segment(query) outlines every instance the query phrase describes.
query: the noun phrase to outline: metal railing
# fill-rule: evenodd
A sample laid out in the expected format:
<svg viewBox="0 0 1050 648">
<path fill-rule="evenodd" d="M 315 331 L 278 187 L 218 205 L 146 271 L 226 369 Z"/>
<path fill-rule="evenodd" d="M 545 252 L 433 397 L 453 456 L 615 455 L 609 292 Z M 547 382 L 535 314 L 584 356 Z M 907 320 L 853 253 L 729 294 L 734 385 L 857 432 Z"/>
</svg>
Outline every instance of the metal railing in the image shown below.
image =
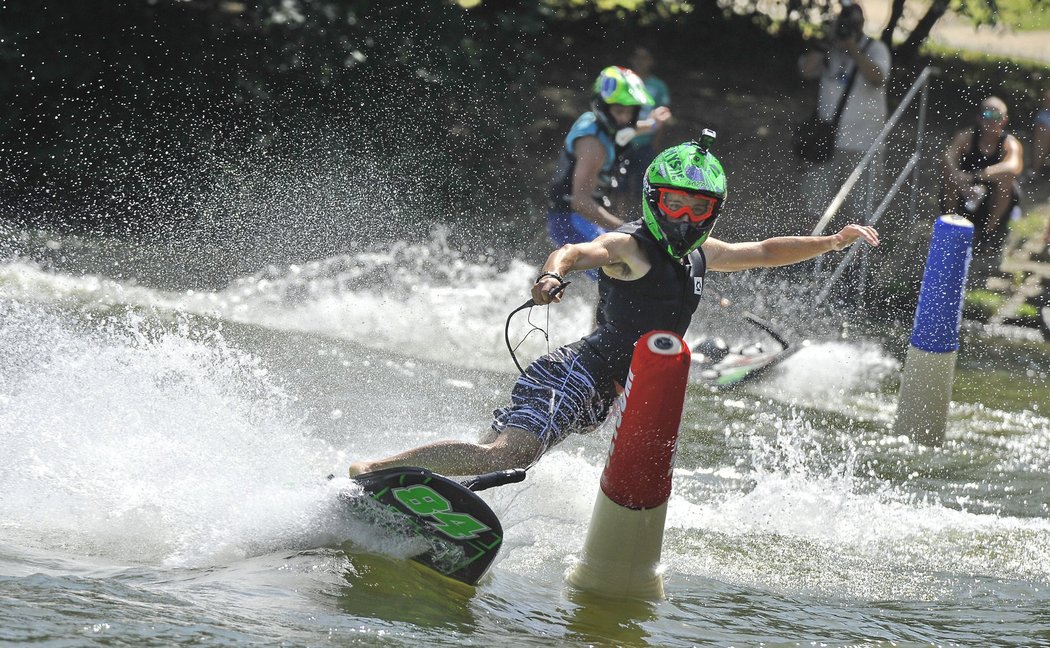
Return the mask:
<svg viewBox="0 0 1050 648">
<path fill-rule="evenodd" d="M 875 142 L 871 145 L 833 199 L 812 231 L 812 236 L 820 235 L 835 216 L 862 175 L 867 170 L 865 214 L 871 215 L 863 220 L 865 225 L 874 225 L 888 209 L 893 199 L 911 174 L 911 190 L 908 209 L 910 218 L 914 222 L 918 200 L 919 170 L 918 164 L 921 158 L 924 142 L 929 85 L 930 80 L 938 70 L 928 66 L 922 70 L 894 112 L 884 125 Z M 914 150 L 876 209 L 872 212 L 876 168 L 872 168 L 871 162 L 882 149 L 887 138 L 918 94 L 920 98 Z M 817 304 L 824 303 L 833 287 L 856 256 L 861 253 L 861 270 L 858 277 L 858 290 L 862 296 L 865 291 L 865 278 L 867 274 L 867 246 L 859 244 L 851 247 L 832 272 L 816 299 Z M 818 256 L 816 270 L 820 272 L 822 267 Z"/>
</svg>

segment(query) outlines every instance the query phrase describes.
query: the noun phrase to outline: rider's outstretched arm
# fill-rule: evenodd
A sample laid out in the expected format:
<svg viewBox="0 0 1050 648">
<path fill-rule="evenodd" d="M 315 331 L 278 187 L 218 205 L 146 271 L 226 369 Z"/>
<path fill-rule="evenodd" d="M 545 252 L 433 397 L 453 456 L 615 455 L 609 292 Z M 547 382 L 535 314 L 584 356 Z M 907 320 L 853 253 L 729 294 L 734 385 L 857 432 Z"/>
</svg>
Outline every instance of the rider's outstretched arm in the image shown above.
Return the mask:
<svg viewBox="0 0 1050 648">
<path fill-rule="evenodd" d="M 824 236 L 802 236 L 776 237 L 757 242 L 727 243 L 710 237 L 703 245 L 709 270 L 728 272 L 761 267 L 770 267 L 788 265 L 811 259 L 824 253 L 845 248 L 859 240 L 863 240 L 873 246 L 877 246 L 879 241 L 877 232 L 873 227 L 853 224 L 847 226 L 834 235 Z"/>
</svg>

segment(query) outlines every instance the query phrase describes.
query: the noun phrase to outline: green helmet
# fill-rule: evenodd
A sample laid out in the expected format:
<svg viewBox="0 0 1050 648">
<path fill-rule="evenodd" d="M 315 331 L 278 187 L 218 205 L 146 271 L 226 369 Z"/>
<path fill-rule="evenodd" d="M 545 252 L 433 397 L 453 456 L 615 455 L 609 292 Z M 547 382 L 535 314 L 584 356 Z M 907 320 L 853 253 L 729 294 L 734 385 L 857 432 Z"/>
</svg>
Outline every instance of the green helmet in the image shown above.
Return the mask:
<svg viewBox="0 0 1050 648">
<path fill-rule="evenodd" d="M 635 127 L 642 105 L 654 105 L 654 100 L 646 89 L 644 83 L 638 75 L 626 67 L 610 66 L 602 70 L 593 87 L 592 110 L 601 126 L 612 135 L 621 128 L 611 114 L 609 105 L 619 105 L 636 107 L 629 127 Z"/>
<path fill-rule="evenodd" d="M 643 219 L 650 232 L 673 258 L 683 258 L 698 247 L 708 238 L 726 196 L 726 178 L 721 164 L 709 150 L 715 136 L 715 132 L 705 129 L 700 142 L 688 142 L 667 149 L 660 153 L 649 166 L 644 177 L 642 203 Z"/>
</svg>

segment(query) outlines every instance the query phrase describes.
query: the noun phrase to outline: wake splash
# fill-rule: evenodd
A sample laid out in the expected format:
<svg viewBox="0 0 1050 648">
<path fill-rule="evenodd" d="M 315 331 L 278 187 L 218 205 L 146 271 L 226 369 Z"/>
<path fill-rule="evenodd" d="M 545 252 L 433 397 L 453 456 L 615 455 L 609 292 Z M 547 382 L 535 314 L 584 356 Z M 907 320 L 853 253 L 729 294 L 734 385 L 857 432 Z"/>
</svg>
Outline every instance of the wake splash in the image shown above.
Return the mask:
<svg viewBox="0 0 1050 648">
<path fill-rule="evenodd" d="M 499 267 L 485 257 L 470 258 L 451 250 L 439 232 L 426 244 L 393 243 L 385 247 L 286 266 L 271 266 L 216 291 L 164 290 L 98 275 L 64 273 L 18 257 L 0 266 L 0 438 L 10 458 L 0 468 L 0 514 L 5 536 L 21 546 L 129 561 L 193 567 L 214 564 L 293 547 L 328 546 L 350 540 L 356 547 L 398 557 L 414 551 L 345 519 L 338 495 L 357 488 L 348 479 L 322 480 L 327 473 L 342 474 L 351 459 L 387 453 L 441 435 L 464 435 L 461 421 L 445 432 L 441 419 L 422 411 L 390 421 L 384 403 L 417 383 L 426 402 L 426 376 L 404 357 L 438 361 L 443 366 L 513 370 L 502 337 L 507 313 L 526 299 L 537 270 L 522 261 Z M 282 387 L 282 380 L 259 357 L 228 342 L 223 323 L 349 340 L 357 347 L 396 357 L 374 364 L 353 358 L 351 370 L 373 385 L 355 396 L 360 418 L 324 432 L 310 426 L 316 404 L 302 401 Z M 550 328 L 552 346 L 577 339 L 591 324 L 594 288 L 581 279 L 565 302 L 553 309 L 534 309 L 531 323 Z M 523 362 L 544 352 L 548 343 L 534 333 L 517 352 Z M 524 313 L 512 323 L 511 339 L 523 337 L 530 327 Z M 466 379 L 452 386 L 472 397 L 479 390 Z M 447 386 L 429 387 L 447 397 Z"/>
<path fill-rule="evenodd" d="M 426 246 L 398 242 L 381 251 L 344 255 L 286 268 L 270 268 L 251 277 L 239 279 L 216 297 L 224 312 L 236 319 L 278 329 L 343 337 L 371 349 L 387 350 L 456 366 L 502 371 L 513 370 L 503 338 L 503 325 L 509 312 L 529 298 L 529 292 L 537 272 L 535 267 L 515 259 L 501 269 L 489 258 L 468 259 L 449 248 L 440 234 Z M 573 341 L 590 330 L 593 288 L 583 279 L 573 286 L 576 294 L 551 310 L 534 308 L 533 321 L 551 330 L 550 347 Z M 521 349 L 528 358 L 546 351 L 546 342 L 533 335 Z M 512 323 L 511 338 L 516 341 L 529 330 L 525 313 Z"/>
<path fill-rule="evenodd" d="M 350 340 L 365 348 L 396 353 L 456 366 L 501 371 L 513 371 L 503 339 L 503 325 L 509 312 L 529 298 L 529 291 L 537 272 L 535 266 L 515 259 L 503 267 L 485 254 L 473 257 L 449 247 L 446 230 L 437 227 L 426 244 L 397 241 L 365 251 L 353 252 L 287 266 L 270 266 L 232 281 L 226 288 L 215 291 L 169 291 L 89 274 L 73 275 L 47 271 L 31 261 L 14 260 L 0 266 L 0 296 L 103 313 L 126 307 L 142 308 L 172 317 L 184 312 L 283 331 L 306 333 Z M 532 321 L 550 330 L 550 348 L 576 340 L 591 329 L 595 287 L 581 276 L 569 290 L 564 302 L 551 309 L 533 309 Z M 549 343 L 534 334 L 527 339 L 519 355 L 531 358 L 544 353 Z M 521 339 L 530 328 L 524 314 L 512 323 L 511 340 Z"/>
<path fill-rule="evenodd" d="M 711 469 L 675 470 L 675 492 L 668 507 L 668 543 L 675 551 L 667 558 L 673 569 L 712 578 L 790 592 L 806 591 L 814 595 L 867 600 L 907 599 L 932 600 L 956 596 L 958 587 L 980 596 L 985 579 L 1047 580 L 1050 576 L 1050 524 L 1046 519 L 977 512 L 923 488 L 908 477 L 900 481 L 884 477 L 877 467 L 878 461 L 893 461 L 888 453 L 873 459 L 870 446 L 847 430 L 837 434 L 819 430 L 800 418 L 775 421 L 772 435 L 755 435 L 748 440 L 749 449 L 736 465 Z M 880 450 L 909 454 L 911 446 L 904 440 L 885 439 Z M 959 580 L 959 573 L 971 575 L 972 580 Z"/>
<path fill-rule="evenodd" d="M 435 361 L 441 365 L 513 371 L 501 338 L 506 313 L 525 299 L 536 268 L 518 261 L 501 268 L 483 258 L 466 258 L 437 239 L 423 246 L 398 242 L 380 250 L 343 254 L 302 264 L 264 269 L 216 291 L 164 291 L 96 276 L 54 273 L 19 260 L 0 267 L 0 435 L 9 459 L 0 466 L 0 518 L 5 536 L 24 546 L 175 566 L 204 566 L 287 549 L 351 540 L 363 548 L 390 555 L 403 550 L 339 520 L 338 494 L 352 487 L 347 479 L 324 482 L 323 475 L 344 470 L 350 459 L 330 443 L 355 444 L 348 452 L 370 457 L 440 437 L 465 435 L 461 410 L 442 417 L 384 409 L 382 398 L 402 400 L 399 389 L 422 395 L 425 406 L 436 402 L 425 389 L 429 373 L 399 361 L 366 372 L 378 385 L 360 402 L 386 418 L 359 422 L 358 435 L 329 442 L 308 425 L 309 406 L 296 400 L 258 357 L 227 342 L 222 322 L 350 340 L 357 346 Z M 1045 519 L 974 512 L 923 493 L 923 485 L 871 471 L 870 455 L 910 464 L 906 449 L 867 444 L 892 415 L 892 403 L 878 394 L 877 384 L 898 373 L 897 363 L 874 344 L 826 342 L 802 348 L 744 393 L 854 416 L 873 430 L 855 429 L 856 442 L 829 423 L 765 414 L 774 427 L 730 450 L 729 464 L 676 472 L 664 555 L 671 571 L 768 588 L 852 597 L 936 599 L 959 585 L 943 574 L 1048 579 L 1050 535 Z M 539 464 L 528 484 L 490 495 L 510 538 L 501 564 L 524 574 L 563 563 L 566 553 L 578 550 L 609 441 L 607 430 L 556 449 Z M 551 345 L 575 340 L 590 326 L 594 289 L 581 279 L 572 285 L 567 301 L 550 310 Z M 488 392 L 465 382 L 456 390 L 488 405 Z M 543 340 L 534 336 L 518 355 L 523 359 L 542 353 Z M 720 406 L 747 409 L 746 396 L 731 394 Z M 219 323 L 197 324 L 186 314 L 214 317 Z M 692 392 L 691 399 L 723 399 Z M 468 406 L 471 417 L 485 408 Z"/>
<path fill-rule="evenodd" d="M 323 475 L 346 462 L 334 448 L 311 436 L 293 397 L 282 390 L 259 359 L 226 343 L 220 330 L 197 327 L 181 318 L 172 326 L 149 324 L 133 313 L 90 322 L 30 304 L 0 300 L 0 422 L 0 436 L 6 459 L 0 466 L 0 514 L 5 536 L 25 546 L 124 561 L 183 566 L 209 565 L 296 546 L 316 546 L 346 539 L 356 531 L 339 523 L 338 494 L 353 489 L 348 480 L 324 481 Z"/>
</svg>

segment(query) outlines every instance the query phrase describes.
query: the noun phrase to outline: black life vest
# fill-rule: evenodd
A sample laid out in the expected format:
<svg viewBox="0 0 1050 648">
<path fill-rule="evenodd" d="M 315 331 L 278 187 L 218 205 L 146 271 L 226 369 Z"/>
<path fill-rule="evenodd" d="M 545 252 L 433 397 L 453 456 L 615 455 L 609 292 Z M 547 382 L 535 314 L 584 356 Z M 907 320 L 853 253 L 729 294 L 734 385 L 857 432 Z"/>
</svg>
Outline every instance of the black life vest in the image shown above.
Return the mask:
<svg viewBox="0 0 1050 648">
<path fill-rule="evenodd" d="M 650 270 L 639 279 L 628 281 L 616 279 L 602 273 L 599 280 L 599 299 L 596 318 L 598 327 L 583 339 L 595 354 L 606 361 L 610 377 L 622 385 L 626 379 L 635 343 L 643 335 L 653 330 L 668 330 L 683 336 L 699 303 L 706 271 L 706 259 L 701 248 L 691 252 L 682 263 L 671 257 L 655 239 L 641 220 L 636 220 L 619 227 L 616 232 L 626 233 L 635 238 L 650 263 Z"/>
</svg>

